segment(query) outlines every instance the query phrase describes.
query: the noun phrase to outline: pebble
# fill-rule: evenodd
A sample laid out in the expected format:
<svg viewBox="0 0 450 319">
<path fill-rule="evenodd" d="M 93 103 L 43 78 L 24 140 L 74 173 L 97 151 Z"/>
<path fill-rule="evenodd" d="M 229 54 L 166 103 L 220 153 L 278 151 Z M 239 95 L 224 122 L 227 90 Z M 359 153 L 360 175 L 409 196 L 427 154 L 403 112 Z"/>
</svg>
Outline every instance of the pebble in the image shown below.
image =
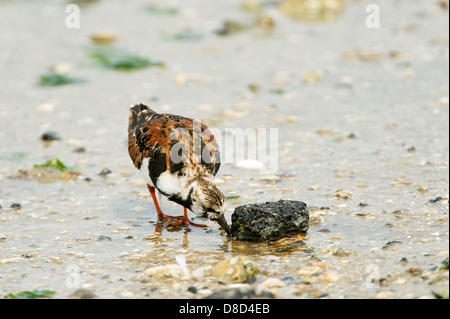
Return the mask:
<svg viewBox="0 0 450 319">
<path fill-rule="evenodd" d="M 340 278 L 340 275 L 334 272 L 329 271 L 324 273 L 320 276 L 320 278 L 322 281 L 322 283 L 326 283 L 329 284 L 338 282 Z"/>
<path fill-rule="evenodd" d="M 296 116 L 287 116 L 289 117 L 285 117 L 277 118 L 274 123 L 277 125 L 281 125 L 289 123 L 289 124 L 293 125 L 297 124 L 298 120 L 298 117 Z"/>
<path fill-rule="evenodd" d="M 369 204 L 361 202 L 358 204 L 358 206 L 363 207 L 369 206 Z"/>
<path fill-rule="evenodd" d="M 187 80 L 187 75 L 183 73 L 182 73 L 175 75 L 174 83 L 179 86 L 181 86 L 185 85 L 185 84 Z"/>
<path fill-rule="evenodd" d="M 90 35 L 91 40 L 96 44 L 104 45 L 111 44 L 117 40 L 117 36 L 114 32 L 110 31 L 100 31 Z"/>
<path fill-rule="evenodd" d="M 41 135 L 41 140 L 46 141 L 48 142 L 57 140 L 61 140 L 61 139 L 60 135 L 56 132 L 54 131 L 47 131 Z"/>
<path fill-rule="evenodd" d="M 210 273 L 215 277 L 224 282 L 233 282 L 237 283 L 250 282 L 254 282 L 256 278 L 260 271 L 258 265 L 252 260 L 247 257 L 241 256 L 236 256 L 223 260 L 212 267 Z"/>
<path fill-rule="evenodd" d="M 55 105 L 50 103 L 43 103 L 37 106 L 38 111 L 45 113 L 49 113 L 53 111 L 55 109 Z"/>
<path fill-rule="evenodd" d="M 198 290 L 195 286 L 191 286 L 189 287 L 188 287 L 187 291 L 193 294 L 197 294 Z"/>
<path fill-rule="evenodd" d="M 10 208 L 17 210 L 21 209 L 21 204 L 19 203 L 12 203 L 10 206 Z"/>
<path fill-rule="evenodd" d="M 242 2 L 241 3 L 241 8 L 246 11 L 252 12 L 256 12 L 262 9 L 263 5 L 261 0 L 246 0 Z"/>
<path fill-rule="evenodd" d="M 341 248 L 340 248 L 334 252 L 333 253 L 334 256 L 343 257 L 347 256 L 350 254 L 346 252 Z"/>
<path fill-rule="evenodd" d="M 261 87 L 257 84 L 252 83 L 248 85 L 248 88 L 251 92 L 255 94 L 259 92 L 260 88 Z"/>
<path fill-rule="evenodd" d="M 106 176 L 112 173 L 112 171 L 111 170 L 107 168 L 103 168 L 99 173 L 100 176 Z"/>
<path fill-rule="evenodd" d="M 83 147 L 75 147 L 77 148 L 73 149 L 73 152 L 78 153 L 85 153 L 86 151 L 87 150 Z"/>
<path fill-rule="evenodd" d="M 317 266 L 313 266 L 313 267 L 304 268 L 297 271 L 297 275 L 301 277 L 309 277 L 315 275 L 315 274 L 319 274 L 323 272 L 323 269 Z"/>
<path fill-rule="evenodd" d="M 428 202 L 433 204 L 438 202 L 444 199 L 440 196 L 437 197 L 433 199 L 430 199 Z"/>
<path fill-rule="evenodd" d="M 351 199 L 352 195 L 352 193 L 353 192 L 349 191 L 338 190 L 334 195 L 337 199 L 341 199 L 346 200 Z"/>
<path fill-rule="evenodd" d="M 268 290 L 272 291 L 285 286 L 285 285 L 280 279 L 271 277 L 267 279 L 264 282 L 257 286 L 257 291 L 261 291 Z"/>
<path fill-rule="evenodd" d="M 262 15 L 257 18 L 257 23 L 258 25 L 263 31 L 268 32 L 272 31 L 276 24 L 275 19 L 269 15 L 265 14 Z"/>
<path fill-rule="evenodd" d="M 131 229 L 130 228 L 129 226 L 120 226 L 122 227 L 118 227 L 116 230 L 116 231 L 127 232 Z"/>
<path fill-rule="evenodd" d="M 53 74 L 61 76 L 65 76 L 69 75 L 72 70 L 72 66 L 71 64 L 66 62 L 62 62 L 54 65 L 50 68 L 50 70 Z"/>
<path fill-rule="evenodd" d="M 212 266 L 205 266 L 197 268 L 191 272 L 192 277 L 196 279 L 199 279 L 205 277 L 208 272 L 210 271 L 211 267 Z"/>
<path fill-rule="evenodd" d="M 175 264 L 170 264 L 148 268 L 144 270 L 145 275 L 158 280 L 172 279 L 181 280 L 187 280 L 191 278 L 191 275 L 185 265 Z"/>
<path fill-rule="evenodd" d="M 96 242 L 103 241 L 110 241 L 112 240 L 111 237 L 102 235 L 100 236 L 96 239 L 95 240 Z"/>
<path fill-rule="evenodd" d="M 259 179 L 262 181 L 264 181 L 271 182 L 279 181 L 281 180 L 280 176 L 274 175 L 265 175 Z"/>
<path fill-rule="evenodd" d="M 390 248 L 391 248 L 395 245 L 397 244 L 401 244 L 403 242 L 396 240 L 392 240 L 394 241 L 391 241 L 385 244 L 382 248 L 384 250 Z"/>
<path fill-rule="evenodd" d="M 319 81 L 323 78 L 323 73 L 320 71 L 308 71 L 310 72 L 306 72 L 303 76 L 303 80 L 302 78 L 304 84 L 309 85 Z"/>
<path fill-rule="evenodd" d="M 312 0 L 308 1 L 302 0 L 284 0 L 280 2 L 280 10 L 285 14 L 294 19 L 305 21 L 329 21 L 333 20 L 339 16 L 343 8 L 345 1 L 341 0 Z"/>
<path fill-rule="evenodd" d="M 13 258 L 9 258 L 1 259 L 0 261 L 0 265 L 3 265 L 11 263 L 18 263 L 24 261 L 24 259 L 23 258 L 15 257 Z"/>
</svg>

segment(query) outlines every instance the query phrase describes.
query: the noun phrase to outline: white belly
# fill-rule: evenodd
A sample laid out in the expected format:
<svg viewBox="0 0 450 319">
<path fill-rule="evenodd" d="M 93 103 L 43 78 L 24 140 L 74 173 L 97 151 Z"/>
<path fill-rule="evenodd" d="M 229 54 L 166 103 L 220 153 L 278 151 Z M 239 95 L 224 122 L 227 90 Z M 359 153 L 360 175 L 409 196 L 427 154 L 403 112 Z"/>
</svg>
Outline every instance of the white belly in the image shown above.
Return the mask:
<svg viewBox="0 0 450 319">
<path fill-rule="evenodd" d="M 144 179 L 151 187 L 155 187 L 152 182 L 149 173 L 149 162 L 148 158 L 144 158 L 141 165 L 140 170 L 141 173 L 144 178 Z"/>
<path fill-rule="evenodd" d="M 176 175 L 169 174 L 171 173 L 167 171 L 161 174 L 158 178 L 156 187 L 157 186 L 160 191 L 168 196 L 175 195 L 180 195 L 183 199 L 188 196 L 184 196 L 186 191 L 185 183 L 186 184 L 185 178 L 180 178 Z"/>
</svg>

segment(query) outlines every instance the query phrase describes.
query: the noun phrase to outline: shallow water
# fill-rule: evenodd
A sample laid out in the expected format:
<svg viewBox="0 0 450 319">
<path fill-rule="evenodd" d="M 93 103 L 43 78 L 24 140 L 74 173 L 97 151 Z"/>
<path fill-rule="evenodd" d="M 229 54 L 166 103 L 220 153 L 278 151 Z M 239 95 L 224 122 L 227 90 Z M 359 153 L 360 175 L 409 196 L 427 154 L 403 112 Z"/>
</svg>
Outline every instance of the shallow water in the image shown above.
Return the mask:
<svg viewBox="0 0 450 319">
<path fill-rule="evenodd" d="M 448 272 L 437 269 L 448 255 L 448 115 L 448 9 L 441 9 L 434 0 L 410 3 L 381 1 L 381 29 L 367 29 L 364 24 L 367 1 L 349 2 L 336 21 L 319 23 L 299 22 L 286 17 L 272 4 L 263 6 L 262 12 L 272 16 L 276 24 L 270 35 L 256 26 L 221 38 L 214 33 L 227 18 L 250 23 L 258 14 L 240 10 L 239 1 L 189 1 L 172 3 L 179 10 L 177 15 L 154 14 L 144 9 L 147 1 L 136 1 L 125 6 L 119 1 L 101 1 L 81 10 L 80 29 L 65 28 L 65 2 L 0 1 L 0 82 L 0 295 L 35 289 L 56 290 L 55 297 L 65 298 L 81 286 L 104 298 L 162 297 L 201 298 L 224 287 L 208 274 L 208 267 L 230 256 L 247 255 L 254 259 L 262 271 L 253 286 L 257 287 L 269 277 L 279 278 L 286 286 L 275 290 L 275 295 L 284 298 L 350 297 L 365 298 L 431 298 L 433 293 L 448 289 Z M 227 202 L 226 216 L 230 223 L 234 207 L 245 203 L 284 199 L 306 201 L 313 220 L 306 236 L 283 239 L 275 243 L 251 243 L 229 240 L 216 224 L 207 221 L 208 229 L 172 229 L 156 223 L 156 213 L 144 183 L 128 158 L 126 136 L 128 105 L 143 101 L 157 109 L 200 119 L 224 132 L 228 128 L 278 128 L 278 168 L 270 174 L 236 167 L 237 162 L 224 163 L 217 178 L 226 196 L 241 196 Z M 118 72 L 90 66 L 85 56 L 90 34 L 106 29 L 118 34 L 115 46 L 166 64 L 166 69 L 152 68 L 129 72 Z M 82 174 L 75 179 L 41 183 L 33 178 L 23 178 L 21 172 L 55 157 Z M 185 281 L 144 279 L 145 268 L 176 263 L 175 255 L 185 255 L 189 271 L 205 267 L 202 277 Z M 62 62 L 72 64 L 71 76 L 86 78 L 87 83 L 42 88 L 35 85 L 50 66 Z M 58 132 L 62 140 L 43 145 L 38 137 L 49 130 Z M 167 36 L 188 30 L 201 35 L 184 41 L 169 40 Z M 180 207 L 164 200 L 163 209 L 170 214 L 183 214 Z M 311 83 L 305 81 L 305 74 L 321 74 Z M 105 177 L 97 175 L 105 166 L 113 172 Z M 186 291 L 191 285 L 199 288 L 196 294 Z M 75 147 L 85 147 L 85 153 L 74 153 Z M 21 203 L 19 210 L 9 208 L 12 203 Z M 374 273 L 377 285 L 371 285 Z"/>
</svg>

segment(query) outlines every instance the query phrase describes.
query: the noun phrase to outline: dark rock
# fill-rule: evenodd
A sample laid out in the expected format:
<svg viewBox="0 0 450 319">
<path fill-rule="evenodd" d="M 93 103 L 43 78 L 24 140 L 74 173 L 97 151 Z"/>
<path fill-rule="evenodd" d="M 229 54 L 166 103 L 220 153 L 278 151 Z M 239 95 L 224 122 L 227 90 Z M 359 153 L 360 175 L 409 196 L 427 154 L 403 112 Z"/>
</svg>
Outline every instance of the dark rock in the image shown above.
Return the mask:
<svg viewBox="0 0 450 319">
<path fill-rule="evenodd" d="M 106 168 L 104 168 L 104 170 L 103 168 L 99 174 L 101 176 L 107 176 L 107 175 L 112 173 L 112 171 L 110 169 Z"/>
<path fill-rule="evenodd" d="M 110 241 L 112 240 L 111 237 L 100 235 L 102 236 L 100 236 L 94 241 Z"/>
<path fill-rule="evenodd" d="M 57 140 L 61 140 L 61 138 L 57 132 L 51 131 L 47 131 L 49 132 L 45 132 L 41 137 L 41 140 L 46 141 L 48 142 Z"/>
<path fill-rule="evenodd" d="M 438 202 L 444 199 L 440 196 L 437 197 L 428 201 L 429 203 L 433 203 L 433 204 Z"/>
<path fill-rule="evenodd" d="M 10 208 L 17 209 L 21 209 L 21 204 L 19 203 L 12 203 L 10 206 Z"/>
<path fill-rule="evenodd" d="M 361 207 L 365 207 L 369 205 L 366 203 L 361 202 L 360 204 L 359 202 L 359 206 Z"/>
<path fill-rule="evenodd" d="M 295 234 L 304 233 L 308 230 L 309 216 L 306 204 L 300 201 L 280 200 L 277 202 L 269 202 L 258 204 L 250 204 L 237 207 L 232 215 L 232 222 L 231 229 L 233 234 L 238 240 L 261 241 L 273 241 L 285 236 Z"/>
<path fill-rule="evenodd" d="M 192 286 L 188 287 L 187 291 L 191 293 L 196 294 L 198 291 L 196 287 L 195 286 Z"/>
<path fill-rule="evenodd" d="M 84 147 L 78 147 L 74 149 L 73 152 L 78 153 L 85 153 L 86 151 Z"/>
<path fill-rule="evenodd" d="M 391 241 L 385 244 L 382 248 L 382 249 L 386 249 L 393 246 L 395 244 L 400 244 L 403 242 L 396 240 L 392 240 L 394 241 Z"/>
</svg>

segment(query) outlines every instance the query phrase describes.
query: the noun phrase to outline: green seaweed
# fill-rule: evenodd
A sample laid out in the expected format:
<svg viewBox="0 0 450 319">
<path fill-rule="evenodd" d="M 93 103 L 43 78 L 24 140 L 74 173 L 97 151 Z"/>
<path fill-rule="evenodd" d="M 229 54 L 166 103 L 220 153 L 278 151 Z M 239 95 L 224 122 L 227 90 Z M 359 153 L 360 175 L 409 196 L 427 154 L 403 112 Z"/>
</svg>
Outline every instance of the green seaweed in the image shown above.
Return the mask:
<svg viewBox="0 0 450 319">
<path fill-rule="evenodd" d="M 443 262 L 442 260 L 442 266 L 438 269 L 443 270 L 449 270 L 449 258 L 447 257 Z"/>
<path fill-rule="evenodd" d="M 234 195 L 236 196 L 228 196 L 224 199 L 229 200 L 240 198 L 240 196 L 238 195 Z"/>
<path fill-rule="evenodd" d="M 153 5 L 149 5 L 145 8 L 149 13 L 157 15 L 177 15 L 179 12 L 177 8 L 170 7 L 166 7 Z"/>
<path fill-rule="evenodd" d="M 32 291 L 23 291 L 16 294 L 14 294 L 10 293 L 4 296 L 4 299 L 32 299 L 49 298 L 55 294 L 57 293 L 55 291 L 47 290 L 34 290 Z"/>
<path fill-rule="evenodd" d="M 146 58 L 130 54 L 123 50 L 112 47 L 92 47 L 88 56 L 88 57 L 95 61 L 98 66 L 108 69 L 120 71 L 131 71 L 145 68 L 150 67 L 154 67 L 165 68 L 165 63 L 152 61 Z"/>
<path fill-rule="evenodd" d="M 69 77 L 69 76 L 55 74 L 53 73 L 50 73 L 40 76 L 38 83 L 38 86 L 45 87 L 56 86 L 60 86 L 72 84 L 78 84 L 86 82 L 86 80 L 82 78 Z"/>
<path fill-rule="evenodd" d="M 274 88 L 276 89 L 272 89 L 271 88 L 270 93 L 280 95 L 284 94 L 284 90 L 280 88 Z"/>
<path fill-rule="evenodd" d="M 50 161 L 45 164 L 39 165 L 35 165 L 33 166 L 38 168 L 41 167 L 49 167 L 58 170 L 62 172 L 70 171 L 71 169 L 64 164 L 58 159 L 55 159 Z"/>
<path fill-rule="evenodd" d="M 170 41 L 199 41 L 203 39 L 203 35 L 202 34 L 189 31 L 182 31 L 184 32 L 179 32 L 171 35 L 165 36 L 164 37 L 165 40 Z"/>
</svg>

